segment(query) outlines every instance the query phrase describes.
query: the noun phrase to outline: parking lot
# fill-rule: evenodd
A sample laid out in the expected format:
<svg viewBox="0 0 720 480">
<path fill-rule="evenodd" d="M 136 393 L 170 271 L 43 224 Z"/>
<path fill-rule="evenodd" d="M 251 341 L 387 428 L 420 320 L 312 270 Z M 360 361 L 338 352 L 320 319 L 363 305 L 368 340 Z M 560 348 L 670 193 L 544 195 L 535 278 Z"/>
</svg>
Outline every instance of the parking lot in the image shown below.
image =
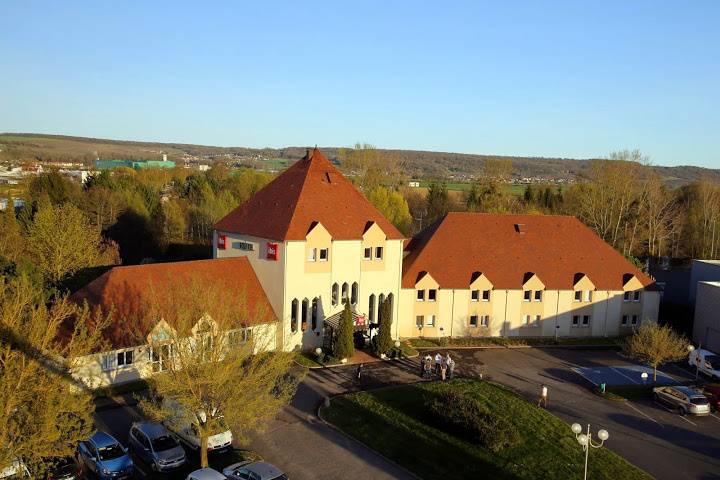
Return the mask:
<svg viewBox="0 0 720 480">
<path fill-rule="evenodd" d="M 606 400 L 592 393 L 586 380 L 573 370 L 578 368 L 635 365 L 614 350 L 601 349 L 585 350 L 563 349 L 461 349 L 449 351 L 457 363 L 457 374 L 488 378 L 510 387 L 531 401 L 536 401 L 543 383 L 548 387 L 548 409 L 569 423 L 591 424 L 593 433 L 604 427 L 611 435 L 605 445 L 659 479 L 720 479 L 720 416 L 717 412 L 705 417 L 681 416 L 647 399 L 624 402 Z M 310 371 L 294 400 L 264 432 L 252 435 L 250 444 L 244 447 L 252 449 L 282 469 L 293 479 L 367 478 L 371 479 L 412 478 L 408 473 L 354 441 L 333 430 L 317 419 L 315 409 L 323 396 L 359 389 L 418 380 L 419 364 L 417 358 L 400 362 L 383 362 L 366 365 L 362 386 L 353 381 L 354 366 Z M 98 427 L 111 433 L 126 445 L 129 427 L 139 416 L 133 407 L 121 406 L 96 413 Z M 676 366 L 661 369 L 666 373 L 681 380 L 694 378 L 690 372 Z M 146 466 L 140 462 L 136 478 L 153 478 Z M 232 464 L 233 458 L 220 459 L 220 464 Z M 185 478 L 180 474 L 169 478 Z"/>
</svg>

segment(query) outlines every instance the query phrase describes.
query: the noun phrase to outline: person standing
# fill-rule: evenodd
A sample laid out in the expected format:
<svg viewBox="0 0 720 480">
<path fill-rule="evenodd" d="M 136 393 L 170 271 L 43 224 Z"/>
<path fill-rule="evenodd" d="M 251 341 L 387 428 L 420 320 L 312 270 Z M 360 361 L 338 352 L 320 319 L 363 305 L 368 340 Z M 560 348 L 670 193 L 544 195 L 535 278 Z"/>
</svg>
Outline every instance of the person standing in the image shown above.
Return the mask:
<svg viewBox="0 0 720 480">
<path fill-rule="evenodd" d="M 432 359 L 428 354 L 428 357 L 426 357 L 424 374 L 424 378 L 427 379 L 431 379 L 432 373 L 432 369 L 431 362 L 432 364 Z"/>
<path fill-rule="evenodd" d="M 426 358 L 427 357 L 422 356 L 421 358 L 420 365 L 420 374 L 421 378 L 424 377 Z"/>
<path fill-rule="evenodd" d="M 361 364 L 359 364 L 356 370 L 356 381 L 358 381 L 358 383 L 361 379 L 361 377 L 363 366 L 362 362 Z"/>
<path fill-rule="evenodd" d="M 446 380 L 447 365 L 443 359 L 442 363 L 441 364 L 441 380 L 444 381 Z"/>
<path fill-rule="evenodd" d="M 547 401 L 548 389 L 546 385 L 542 383 L 541 389 L 540 396 L 538 400 L 538 407 L 542 406 L 541 405 L 545 408 L 547 408 Z"/>
<path fill-rule="evenodd" d="M 438 352 L 435 357 L 435 374 L 439 376 L 443 359 L 442 355 Z"/>
<path fill-rule="evenodd" d="M 453 379 L 454 374 L 455 362 L 450 356 L 449 352 L 446 357 L 446 361 L 448 372 L 448 377 L 450 380 Z"/>
</svg>

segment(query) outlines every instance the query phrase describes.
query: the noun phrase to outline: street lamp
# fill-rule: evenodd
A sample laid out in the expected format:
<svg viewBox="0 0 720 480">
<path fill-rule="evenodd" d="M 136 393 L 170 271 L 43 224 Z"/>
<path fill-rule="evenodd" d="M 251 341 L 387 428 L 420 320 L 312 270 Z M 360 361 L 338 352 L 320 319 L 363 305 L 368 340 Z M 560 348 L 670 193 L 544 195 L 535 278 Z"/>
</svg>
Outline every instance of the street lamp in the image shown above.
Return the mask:
<svg viewBox="0 0 720 480">
<path fill-rule="evenodd" d="M 699 356 L 696 356 L 695 360 L 696 372 L 695 380 L 697 381 L 699 374 Z M 695 349 L 694 345 L 690 344 L 687 347 L 690 356 Z"/>
<path fill-rule="evenodd" d="M 582 433 L 582 427 L 578 422 L 571 425 L 571 429 L 575 435 L 578 442 L 582 447 L 585 454 L 584 480 L 587 480 L 587 475 L 588 459 L 590 448 L 598 448 L 602 447 L 604 442 L 609 438 L 609 434 L 606 430 L 602 429 L 598 431 L 597 435 L 600 441 L 598 444 L 593 443 L 590 431 L 590 425 L 587 426 L 587 433 Z"/>
</svg>

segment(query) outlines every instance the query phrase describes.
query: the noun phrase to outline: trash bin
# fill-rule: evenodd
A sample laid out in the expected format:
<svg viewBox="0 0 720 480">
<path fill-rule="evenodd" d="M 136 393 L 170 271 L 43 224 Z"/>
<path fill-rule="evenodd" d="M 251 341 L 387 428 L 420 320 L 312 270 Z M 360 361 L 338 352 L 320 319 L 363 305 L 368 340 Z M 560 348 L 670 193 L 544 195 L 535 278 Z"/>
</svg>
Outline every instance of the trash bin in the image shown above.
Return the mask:
<svg viewBox="0 0 720 480">
<path fill-rule="evenodd" d="M 599 390 L 601 394 L 605 394 L 606 390 L 606 384 L 605 382 L 601 382 L 599 386 Z"/>
</svg>

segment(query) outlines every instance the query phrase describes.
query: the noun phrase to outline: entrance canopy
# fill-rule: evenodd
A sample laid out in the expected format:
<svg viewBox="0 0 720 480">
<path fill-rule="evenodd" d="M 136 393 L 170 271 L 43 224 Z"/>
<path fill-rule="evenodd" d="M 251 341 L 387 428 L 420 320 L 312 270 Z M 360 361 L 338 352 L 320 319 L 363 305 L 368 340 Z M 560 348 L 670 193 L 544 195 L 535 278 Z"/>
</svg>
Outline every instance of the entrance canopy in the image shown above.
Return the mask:
<svg viewBox="0 0 720 480">
<path fill-rule="evenodd" d="M 359 314 L 353 310 L 352 312 L 353 318 L 353 323 L 356 331 L 361 330 L 365 330 L 368 328 L 369 324 L 365 315 Z M 342 310 L 330 316 L 325 318 L 325 326 L 333 329 L 334 330 L 338 329 L 340 320 L 344 310 Z"/>
</svg>

